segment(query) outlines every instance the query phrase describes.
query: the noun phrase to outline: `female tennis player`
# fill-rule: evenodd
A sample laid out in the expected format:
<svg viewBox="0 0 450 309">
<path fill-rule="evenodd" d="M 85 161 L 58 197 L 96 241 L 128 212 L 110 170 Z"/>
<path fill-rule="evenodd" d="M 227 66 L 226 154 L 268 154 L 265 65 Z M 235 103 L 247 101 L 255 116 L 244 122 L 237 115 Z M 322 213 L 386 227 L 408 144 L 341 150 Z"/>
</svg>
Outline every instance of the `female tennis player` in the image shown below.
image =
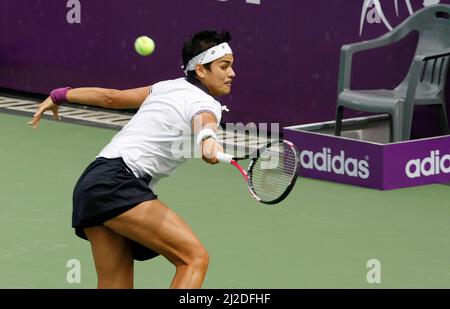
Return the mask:
<svg viewBox="0 0 450 309">
<path fill-rule="evenodd" d="M 145 87 L 126 90 L 118 90 L 99 88 L 60 88 L 53 90 L 48 98 L 40 104 L 37 111 L 29 124 L 36 129 L 44 112 L 51 109 L 55 118 L 59 119 L 58 108 L 62 102 L 85 104 L 117 109 L 139 108 L 137 112 L 127 125 L 119 131 L 82 174 L 74 189 L 72 226 L 79 237 L 89 240 L 98 277 L 98 288 L 133 288 L 133 260 L 147 260 L 161 254 L 177 268 L 170 288 L 200 288 L 207 272 L 209 257 L 205 248 L 184 220 L 157 198 L 153 190 L 155 184 L 160 178 L 171 175 L 187 158 L 174 151 L 173 144 L 180 145 L 185 139 L 190 146 L 191 134 L 180 134 L 186 127 L 191 129 L 204 160 L 211 164 L 219 163 L 215 154 L 223 149 L 216 139 L 215 133 L 221 118 L 222 107 L 215 97 L 228 94 L 235 75 L 233 68 L 233 53 L 228 43 L 232 37 L 225 31 L 221 33 L 211 30 L 205 30 L 192 36 L 184 43 L 182 54 L 186 78 L 164 81 Z"/>
</svg>

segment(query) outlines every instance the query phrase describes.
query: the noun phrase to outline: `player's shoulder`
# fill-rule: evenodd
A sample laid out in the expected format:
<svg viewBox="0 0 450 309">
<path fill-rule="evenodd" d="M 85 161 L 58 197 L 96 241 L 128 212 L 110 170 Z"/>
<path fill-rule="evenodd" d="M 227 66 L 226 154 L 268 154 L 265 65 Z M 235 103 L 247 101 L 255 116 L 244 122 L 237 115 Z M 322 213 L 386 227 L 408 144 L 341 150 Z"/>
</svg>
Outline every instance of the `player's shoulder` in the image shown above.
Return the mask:
<svg viewBox="0 0 450 309">
<path fill-rule="evenodd" d="M 153 87 L 155 90 L 172 91 L 180 90 L 191 91 L 191 92 L 195 90 L 189 82 L 184 78 L 179 78 L 175 79 L 165 80 L 154 84 Z"/>
<path fill-rule="evenodd" d="M 167 95 L 172 96 L 181 96 L 184 102 L 191 104 L 196 102 L 200 102 L 204 103 L 208 102 L 215 105 L 218 104 L 220 107 L 220 103 L 212 96 L 197 86 L 191 83 L 185 78 L 180 78 L 162 81 L 157 83 L 153 85 L 153 93 L 157 92 L 158 93 Z"/>
<path fill-rule="evenodd" d="M 172 87 L 176 85 L 178 80 L 179 79 L 170 79 L 172 80 L 168 80 L 160 81 L 152 85 L 154 86 L 151 86 L 155 89 L 164 88 Z"/>
</svg>

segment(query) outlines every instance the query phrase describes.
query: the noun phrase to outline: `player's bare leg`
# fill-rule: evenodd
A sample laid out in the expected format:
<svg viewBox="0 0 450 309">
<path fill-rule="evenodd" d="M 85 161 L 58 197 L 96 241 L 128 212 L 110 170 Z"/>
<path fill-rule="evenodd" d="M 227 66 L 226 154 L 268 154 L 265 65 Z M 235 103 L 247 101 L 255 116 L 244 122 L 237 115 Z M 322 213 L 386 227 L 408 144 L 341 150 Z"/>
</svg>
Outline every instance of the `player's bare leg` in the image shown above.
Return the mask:
<svg viewBox="0 0 450 309">
<path fill-rule="evenodd" d="M 84 230 L 91 244 L 92 252 L 98 277 L 98 288 L 133 288 L 133 270 L 134 262 L 128 239 L 114 232 L 108 228 L 103 226 L 98 226 L 90 228 L 85 228 Z"/>
<path fill-rule="evenodd" d="M 158 200 L 152 200 L 141 204 L 118 216 L 104 223 L 104 225 L 117 233 L 142 244 L 161 254 L 169 260 L 176 268 L 176 273 L 171 284 L 171 288 L 200 288 L 204 280 L 207 271 L 209 260 L 208 253 L 189 227 L 178 215 Z"/>
</svg>

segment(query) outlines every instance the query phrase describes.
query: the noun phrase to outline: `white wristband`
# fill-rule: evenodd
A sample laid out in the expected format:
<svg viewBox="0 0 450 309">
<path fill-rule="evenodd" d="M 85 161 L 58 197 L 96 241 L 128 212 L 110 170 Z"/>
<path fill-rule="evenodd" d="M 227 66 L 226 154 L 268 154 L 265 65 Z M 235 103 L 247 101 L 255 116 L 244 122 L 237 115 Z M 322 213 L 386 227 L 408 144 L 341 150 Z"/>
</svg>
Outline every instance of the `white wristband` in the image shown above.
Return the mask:
<svg viewBox="0 0 450 309">
<path fill-rule="evenodd" d="M 198 147 L 201 147 L 201 144 L 204 139 L 211 137 L 217 140 L 217 137 L 215 133 L 212 129 L 208 128 L 203 128 L 198 134 L 196 138 L 196 143 Z"/>
</svg>

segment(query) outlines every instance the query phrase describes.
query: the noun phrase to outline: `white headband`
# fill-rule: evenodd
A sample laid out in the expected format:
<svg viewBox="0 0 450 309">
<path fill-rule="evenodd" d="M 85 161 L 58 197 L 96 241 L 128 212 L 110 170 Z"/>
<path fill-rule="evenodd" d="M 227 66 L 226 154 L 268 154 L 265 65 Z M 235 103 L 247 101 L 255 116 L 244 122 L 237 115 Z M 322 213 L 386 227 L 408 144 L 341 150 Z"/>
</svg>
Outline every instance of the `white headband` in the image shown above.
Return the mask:
<svg viewBox="0 0 450 309">
<path fill-rule="evenodd" d="M 187 65 L 184 69 L 184 72 L 187 76 L 187 72 L 190 71 L 194 70 L 197 64 L 206 64 L 214 61 L 224 56 L 229 54 L 233 54 L 233 53 L 230 46 L 229 46 L 226 42 L 219 45 L 214 46 L 202 53 L 196 56 L 189 61 Z"/>
</svg>

